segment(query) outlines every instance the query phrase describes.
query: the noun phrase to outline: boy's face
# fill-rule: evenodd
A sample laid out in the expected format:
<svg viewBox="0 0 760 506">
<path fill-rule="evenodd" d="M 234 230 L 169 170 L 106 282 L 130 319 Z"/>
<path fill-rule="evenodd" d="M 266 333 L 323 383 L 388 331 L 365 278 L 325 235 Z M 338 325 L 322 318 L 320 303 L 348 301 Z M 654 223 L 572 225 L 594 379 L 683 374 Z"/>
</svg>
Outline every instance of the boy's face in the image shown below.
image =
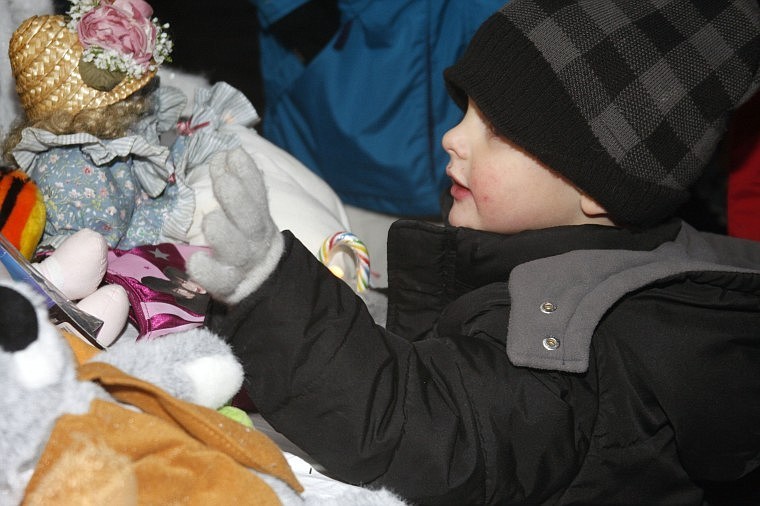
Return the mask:
<svg viewBox="0 0 760 506">
<path fill-rule="evenodd" d="M 584 223 L 588 221 L 581 209 L 581 193 L 571 184 L 518 147 L 494 132 L 474 102 L 470 99 L 467 111 L 462 121 L 443 136 L 442 145 L 451 157 L 445 173 L 452 179 L 451 193 L 454 202 L 449 214 L 449 221 L 451 225 L 501 233 L 515 233 L 525 230 Z"/>
</svg>

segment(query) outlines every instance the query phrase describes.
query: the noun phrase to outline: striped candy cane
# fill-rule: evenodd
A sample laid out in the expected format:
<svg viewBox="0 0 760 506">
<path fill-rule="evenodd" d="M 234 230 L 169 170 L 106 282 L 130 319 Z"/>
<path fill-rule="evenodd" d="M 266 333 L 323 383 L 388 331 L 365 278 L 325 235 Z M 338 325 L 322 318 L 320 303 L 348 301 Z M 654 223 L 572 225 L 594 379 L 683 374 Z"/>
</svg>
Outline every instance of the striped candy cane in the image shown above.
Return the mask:
<svg viewBox="0 0 760 506">
<path fill-rule="evenodd" d="M 318 257 L 321 262 L 329 267 L 329 263 L 334 254 L 341 249 L 347 250 L 351 252 L 354 258 L 356 265 L 356 292 L 362 292 L 369 288 L 370 276 L 370 267 L 369 254 L 366 246 L 354 233 L 344 231 L 333 234 L 323 241 L 322 245 L 318 253 Z M 335 274 L 342 279 L 342 270 L 330 268 Z"/>
</svg>

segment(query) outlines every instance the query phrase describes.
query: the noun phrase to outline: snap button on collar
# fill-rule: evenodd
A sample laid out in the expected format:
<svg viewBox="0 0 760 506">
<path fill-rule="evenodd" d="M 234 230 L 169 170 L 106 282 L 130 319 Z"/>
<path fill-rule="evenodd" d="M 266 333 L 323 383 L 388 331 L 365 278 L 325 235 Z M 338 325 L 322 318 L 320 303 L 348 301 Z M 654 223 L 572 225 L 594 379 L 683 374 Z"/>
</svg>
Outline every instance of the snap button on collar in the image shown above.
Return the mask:
<svg viewBox="0 0 760 506">
<path fill-rule="evenodd" d="M 547 314 L 552 313 L 557 310 L 557 306 L 553 303 L 548 301 L 541 303 L 540 309 L 543 313 Z"/>
<path fill-rule="evenodd" d="M 543 339 L 543 344 L 544 348 L 550 351 L 553 351 L 560 347 L 560 343 L 559 339 L 553 336 L 547 336 L 547 337 Z"/>
</svg>

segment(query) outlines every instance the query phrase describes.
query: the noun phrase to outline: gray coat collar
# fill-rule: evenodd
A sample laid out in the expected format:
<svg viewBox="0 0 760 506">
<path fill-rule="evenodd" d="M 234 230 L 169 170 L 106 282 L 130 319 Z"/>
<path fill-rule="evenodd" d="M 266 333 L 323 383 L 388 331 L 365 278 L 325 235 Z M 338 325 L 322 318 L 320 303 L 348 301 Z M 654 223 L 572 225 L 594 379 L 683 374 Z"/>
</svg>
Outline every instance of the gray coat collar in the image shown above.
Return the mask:
<svg viewBox="0 0 760 506">
<path fill-rule="evenodd" d="M 513 365 L 575 373 L 585 372 L 589 364 L 590 342 L 596 326 L 610 307 L 627 294 L 652 282 L 683 273 L 700 271 L 735 272 L 760 272 L 760 247 L 757 243 L 701 233 L 684 224 L 676 239 L 650 251 L 592 250 L 574 251 L 525 263 L 513 269 L 509 278 L 509 291 L 511 299 L 507 345 L 507 354 Z"/>
</svg>

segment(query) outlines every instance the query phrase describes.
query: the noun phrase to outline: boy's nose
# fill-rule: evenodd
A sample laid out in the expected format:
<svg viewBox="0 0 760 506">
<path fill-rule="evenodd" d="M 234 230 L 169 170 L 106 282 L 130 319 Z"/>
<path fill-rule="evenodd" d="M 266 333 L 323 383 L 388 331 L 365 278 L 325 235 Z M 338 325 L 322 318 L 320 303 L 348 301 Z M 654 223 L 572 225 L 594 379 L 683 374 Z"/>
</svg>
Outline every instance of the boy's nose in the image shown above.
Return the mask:
<svg viewBox="0 0 760 506">
<path fill-rule="evenodd" d="M 451 158 L 466 158 L 466 146 L 459 131 L 459 125 L 457 125 L 447 131 L 442 138 L 442 146 Z"/>
</svg>

